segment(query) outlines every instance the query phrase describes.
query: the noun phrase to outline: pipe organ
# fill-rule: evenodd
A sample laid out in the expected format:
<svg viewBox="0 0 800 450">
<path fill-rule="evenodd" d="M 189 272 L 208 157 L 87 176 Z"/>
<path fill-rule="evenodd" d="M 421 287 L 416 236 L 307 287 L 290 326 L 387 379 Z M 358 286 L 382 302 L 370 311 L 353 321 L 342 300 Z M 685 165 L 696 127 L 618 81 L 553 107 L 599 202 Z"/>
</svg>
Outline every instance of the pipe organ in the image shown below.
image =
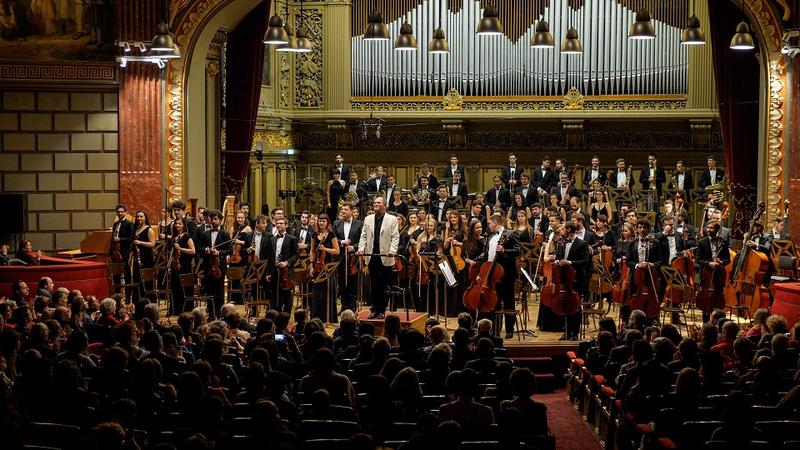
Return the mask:
<svg viewBox="0 0 800 450">
<path fill-rule="evenodd" d="M 689 0 L 490 0 L 497 6 L 505 33 L 498 36 L 479 36 L 474 32 L 488 0 L 355 0 L 353 4 L 352 53 L 352 95 L 356 97 L 407 97 L 444 96 L 452 87 L 465 96 L 564 96 L 574 85 L 583 95 L 686 95 L 688 81 L 688 49 L 680 44 L 680 34 L 690 14 Z M 364 41 L 363 34 L 368 12 L 375 6 L 381 11 L 392 36 L 391 41 Z M 656 33 L 656 40 L 632 40 L 627 37 L 629 27 L 635 20 L 635 9 L 649 7 Z M 555 48 L 535 49 L 528 46 L 540 17 L 548 22 L 555 42 Z M 393 42 L 405 20 L 411 25 L 419 46 L 416 51 L 402 52 L 393 50 Z M 441 25 L 451 46 L 448 55 L 430 55 L 426 49 L 435 28 Z M 583 53 L 575 55 L 560 54 L 559 45 L 571 25 L 576 28 L 583 46 Z"/>
</svg>

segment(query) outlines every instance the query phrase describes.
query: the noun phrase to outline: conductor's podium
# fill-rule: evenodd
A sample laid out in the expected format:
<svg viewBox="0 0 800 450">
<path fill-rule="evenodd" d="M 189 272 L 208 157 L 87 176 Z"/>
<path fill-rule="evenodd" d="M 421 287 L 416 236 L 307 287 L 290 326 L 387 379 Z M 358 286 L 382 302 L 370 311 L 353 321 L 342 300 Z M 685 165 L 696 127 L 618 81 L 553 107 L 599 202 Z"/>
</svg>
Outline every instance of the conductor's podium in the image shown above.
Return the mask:
<svg viewBox="0 0 800 450">
<path fill-rule="evenodd" d="M 83 295 L 94 295 L 100 299 L 107 297 L 109 293 L 109 283 L 106 270 L 106 264 L 98 262 L 72 259 L 66 259 L 43 256 L 40 265 L 30 266 L 0 266 L 0 296 L 10 296 L 12 282 L 16 280 L 25 281 L 30 289 L 31 297 L 35 294 L 40 279 L 46 276 L 52 278 L 56 288 L 64 287 L 70 290 L 79 289 Z"/>
<path fill-rule="evenodd" d="M 800 282 L 786 282 L 782 283 L 776 283 L 772 285 L 772 289 L 774 300 L 771 310 L 771 314 L 778 314 L 785 317 L 790 331 L 800 318 Z"/>
</svg>

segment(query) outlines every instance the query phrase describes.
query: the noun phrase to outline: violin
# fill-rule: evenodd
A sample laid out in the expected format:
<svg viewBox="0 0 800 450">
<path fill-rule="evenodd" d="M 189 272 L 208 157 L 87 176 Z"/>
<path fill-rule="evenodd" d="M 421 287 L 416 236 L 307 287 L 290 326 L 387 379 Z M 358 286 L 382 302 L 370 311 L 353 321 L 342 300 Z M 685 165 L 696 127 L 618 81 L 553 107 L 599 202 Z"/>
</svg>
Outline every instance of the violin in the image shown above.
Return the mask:
<svg viewBox="0 0 800 450">
<path fill-rule="evenodd" d="M 636 292 L 631 298 L 631 308 L 642 310 L 648 319 L 652 319 L 657 317 L 660 310 L 658 295 L 658 285 L 660 281 L 655 267 L 649 265 L 646 267 L 641 267 L 634 270 L 634 279 L 637 288 Z M 649 242 L 647 254 L 649 258 Z"/>
<path fill-rule="evenodd" d="M 494 262 L 484 262 L 480 267 L 480 271 L 475 280 L 464 294 L 463 300 L 463 304 L 471 309 L 481 312 L 490 312 L 494 310 L 498 300 L 496 286 L 501 280 L 504 275 L 504 268 L 496 263 L 500 256 L 496 254 Z M 506 240 L 506 235 L 502 235 L 498 241 L 498 246 L 503 245 Z"/>
<path fill-rule="evenodd" d="M 181 252 L 179 248 L 173 248 L 173 251 L 171 260 L 171 264 L 170 268 L 175 271 L 180 271 L 181 266 L 180 265 Z M 173 240 L 173 244 L 178 244 L 180 236 L 175 236 Z"/>
<path fill-rule="evenodd" d="M 220 258 L 218 254 L 209 254 L 209 260 L 208 265 L 205 276 L 210 279 L 217 280 L 222 279 L 221 264 Z"/>
<path fill-rule="evenodd" d="M 449 249 L 450 259 L 454 267 L 456 272 L 459 272 L 465 268 L 466 263 L 462 257 L 463 250 L 461 246 L 457 246 L 453 244 L 452 239 L 450 242 Z"/>
<path fill-rule="evenodd" d="M 234 235 L 234 242 L 231 253 L 229 257 L 229 262 L 232 264 L 238 264 L 242 262 L 241 252 L 242 244 L 236 243 L 239 235 L 244 228 L 243 226 L 238 229 Z"/>
<path fill-rule="evenodd" d="M 319 274 L 324 268 L 326 264 L 328 253 L 323 250 L 321 243 L 327 235 L 324 237 L 320 235 L 320 243 L 317 247 L 314 256 L 314 260 L 313 267 L 314 273 Z"/>
<path fill-rule="evenodd" d="M 279 285 L 280 289 L 285 290 L 292 290 L 294 286 L 294 282 L 290 274 L 289 267 L 288 266 L 279 268 Z"/>
</svg>

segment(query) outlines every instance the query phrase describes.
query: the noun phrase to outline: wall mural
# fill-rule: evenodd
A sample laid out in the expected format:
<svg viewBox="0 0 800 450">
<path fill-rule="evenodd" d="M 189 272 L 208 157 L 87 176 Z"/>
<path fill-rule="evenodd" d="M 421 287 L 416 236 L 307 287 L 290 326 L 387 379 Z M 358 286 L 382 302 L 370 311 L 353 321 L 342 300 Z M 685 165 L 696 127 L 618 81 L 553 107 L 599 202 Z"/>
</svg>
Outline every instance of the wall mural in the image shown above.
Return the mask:
<svg viewBox="0 0 800 450">
<path fill-rule="evenodd" d="M 101 60 L 110 59 L 114 52 L 115 30 L 115 0 L 0 0 L 0 54 L 3 58 L 12 59 L 87 60 Z"/>
</svg>

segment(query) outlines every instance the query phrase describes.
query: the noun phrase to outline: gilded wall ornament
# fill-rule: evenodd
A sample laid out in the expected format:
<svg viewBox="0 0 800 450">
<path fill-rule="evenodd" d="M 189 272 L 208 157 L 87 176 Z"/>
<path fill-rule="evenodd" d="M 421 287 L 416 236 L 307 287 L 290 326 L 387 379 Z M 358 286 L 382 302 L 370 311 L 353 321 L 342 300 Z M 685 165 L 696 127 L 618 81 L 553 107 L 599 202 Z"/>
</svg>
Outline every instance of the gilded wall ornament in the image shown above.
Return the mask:
<svg viewBox="0 0 800 450">
<path fill-rule="evenodd" d="M 462 109 L 463 99 L 462 95 L 454 88 L 451 88 L 448 93 L 444 97 L 442 102 L 443 106 L 443 109 L 447 111 L 459 111 Z"/>
<path fill-rule="evenodd" d="M 584 96 L 573 85 L 569 90 L 565 96 L 563 101 L 565 110 L 582 110 L 584 106 Z"/>
<path fill-rule="evenodd" d="M 302 23 L 310 40 L 314 43 L 313 51 L 309 53 L 295 53 L 295 82 L 294 105 L 299 108 L 306 108 L 319 109 L 323 108 L 323 68 L 324 58 L 322 41 L 323 37 L 323 12 L 319 9 L 304 9 Z M 299 10 L 295 16 L 295 30 L 301 22 Z"/>
</svg>

